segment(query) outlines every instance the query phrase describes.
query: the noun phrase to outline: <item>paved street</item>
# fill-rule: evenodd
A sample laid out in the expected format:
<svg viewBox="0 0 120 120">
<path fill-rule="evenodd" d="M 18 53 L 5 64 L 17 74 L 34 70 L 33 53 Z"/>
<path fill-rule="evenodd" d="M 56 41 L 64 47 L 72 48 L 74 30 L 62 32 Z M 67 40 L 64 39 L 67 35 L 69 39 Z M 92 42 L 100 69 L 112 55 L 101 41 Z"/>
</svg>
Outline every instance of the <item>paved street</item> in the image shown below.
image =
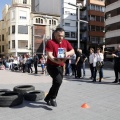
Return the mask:
<svg viewBox="0 0 120 120">
<path fill-rule="evenodd" d="M 47 106 L 43 100 L 36 102 L 29 102 L 24 100 L 23 104 L 15 107 L 10 108 L 8 107 L 0 107 L 0 119 L 3 120 L 119 120 L 120 114 L 120 85 L 111 83 L 114 79 L 114 74 L 113 70 L 104 70 L 104 79 L 100 84 L 99 82 L 93 83 L 88 79 L 90 76 L 90 72 L 87 68 L 86 73 L 87 75 L 85 79 L 74 79 L 74 77 L 64 77 L 64 81 L 60 89 L 57 99 L 58 107 Z M 47 93 L 51 85 L 51 80 L 50 76 L 41 75 L 40 73 L 37 75 L 25 73 L 16 72 L 12 72 L 8 70 L 1 70 L 0 73 L 0 88 L 3 89 L 10 89 L 12 90 L 14 86 L 23 84 L 27 84 L 34 85 L 37 91 L 38 90 L 42 90 L 46 92 Z M 89 109 L 85 109 L 81 108 L 82 103 L 87 103 L 90 107 Z"/>
</svg>

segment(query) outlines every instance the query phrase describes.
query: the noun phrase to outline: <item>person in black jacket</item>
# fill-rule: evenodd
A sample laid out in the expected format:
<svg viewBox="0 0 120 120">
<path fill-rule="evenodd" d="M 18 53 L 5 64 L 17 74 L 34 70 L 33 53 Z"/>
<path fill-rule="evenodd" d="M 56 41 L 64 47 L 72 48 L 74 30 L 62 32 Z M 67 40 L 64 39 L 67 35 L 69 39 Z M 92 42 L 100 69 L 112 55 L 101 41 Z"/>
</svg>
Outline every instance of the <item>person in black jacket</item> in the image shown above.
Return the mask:
<svg viewBox="0 0 120 120">
<path fill-rule="evenodd" d="M 118 51 L 114 54 L 111 55 L 114 57 L 114 67 L 115 77 L 115 81 L 112 83 L 118 83 L 119 82 L 120 84 L 120 78 L 118 78 L 118 77 L 120 73 L 120 45 L 118 45 L 117 50 Z"/>
<path fill-rule="evenodd" d="M 39 60 L 38 55 L 37 57 L 36 53 L 34 53 L 33 61 L 35 70 L 35 74 L 37 74 L 38 70 L 37 71 L 37 67 Z"/>
<path fill-rule="evenodd" d="M 81 78 L 82 77 L 82 73 L 81 69 L 83 68 L 83 79 L 85 75 L 85 61 L 87 60 L 87 56 L 86 58 L 85 54 L 83 54 L 81 49 L 78 49 L 77 52 L 78 52 L 77 55 L 76 63 L 75 63 L 77 70 L 77 74 L 76 78 Z"/>
</svg>

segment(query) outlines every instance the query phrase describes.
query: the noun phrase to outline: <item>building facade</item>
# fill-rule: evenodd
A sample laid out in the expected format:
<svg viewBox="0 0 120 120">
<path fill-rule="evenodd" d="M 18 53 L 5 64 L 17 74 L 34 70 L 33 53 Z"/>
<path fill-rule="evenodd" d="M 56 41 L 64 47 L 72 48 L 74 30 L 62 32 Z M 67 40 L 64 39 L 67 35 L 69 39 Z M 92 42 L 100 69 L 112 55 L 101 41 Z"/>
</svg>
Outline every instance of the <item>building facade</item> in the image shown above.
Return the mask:
<svg viewBox="0 0 120 120">
<path fill-rule="evenodd" d="M 110 48 L 117 49 L 117 45 L 120 44 L 120 0 L 106 0 L 105 5 L 106 5 L 105 18 L 106 19 L 105 24 L 105 29 L 106 33 L 105 36 L 105 42 L 107 48 L 108 46 L 110 50 Z"/>
<path fill-rule="evenodd" d="M 95 49 L 98 47 L 100 47 L 104 49 L 105 42 L 104 38 L 105 34 L 104 28 L 105 26 L 104 17 L 105 5 L 104 0 L 88 0 L 87 6 L 88 14 L 88 22 L 89 20 L 88 29 L 88 50 L 91 46 L 92 47 Z"/>
<path fill-rule="evenodd" d="M 1 24 L 3 25 L 2 36 L 4 36 L 4 39 L 0 44 L 2 46 L 2 50 L 1 54 L 4 55 L 9 55 L 11 54 L 15 56 L 18 56 L 19 54 L 30 53 L 30 50 L 27 48 L 30 48 L 31 43 L 30 38 L 31 40 L 30 32 L 31 34 L 31 29 L 29 29 L 29 25 L 31 25 L 30 17 L 31 9 L 31 2 L 26 0 L 22 0 L 20 1 L 16 0 L 12 0 L 12 5 L 5 5 L 5 6 L 2 13 L 2 20 Z M 4 45 L 4 49 L 3 47 Z"/>
</svg>

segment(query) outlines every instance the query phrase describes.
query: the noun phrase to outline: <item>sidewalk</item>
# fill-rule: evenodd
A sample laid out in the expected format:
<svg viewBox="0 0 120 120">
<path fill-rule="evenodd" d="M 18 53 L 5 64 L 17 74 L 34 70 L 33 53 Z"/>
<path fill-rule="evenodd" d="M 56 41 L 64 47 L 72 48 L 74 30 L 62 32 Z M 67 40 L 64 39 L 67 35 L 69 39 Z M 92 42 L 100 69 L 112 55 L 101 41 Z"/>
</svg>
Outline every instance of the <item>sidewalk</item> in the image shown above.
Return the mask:
<svg viewBox="0 0 120 120">
<path fill-rule="evenodd" d="M 5 107 L 0 107 L 0 119 L 3 120 L 119 120 L 120 114 L 119 115 L 120 107 L 120 85 L 111 83 L 114 79 L 114 72 L 111 70 L 104 70 L 104 78 L 105 78 L 100 84 L 99 82 L 93 83 L 88 79 L 90 76 L 90 72 L 88 68 L 86 71 L 86 75 L 87 75 L 85 79 L 74 79 L 74 77 L 70 76 L 64 77 L 64 80 L 62 85 L 61 86 L 57 99 L 58 107 L 47 106 L 43 100 L 36 102 L 32 102 L 24 101 L 23 104 L 12 108 Z M 0 88 L 3 89 L 7 88 L 12 90 L 14 86 L 24 84 L 30 84 L 35 86 L 36 90 L 42 90 L 46 92 L 47 93 L 51 85 L 51 80 L 50 76 L 46 76 L 38 74 L 37 75 L 31 74 L 26 73 L 12 72 L 8 70 L 1 70 L 0 73 Z M 82 103 L 87 103 L 90 107 L 89 109 L 85 109 L 81 108 Z"/>
</svg>

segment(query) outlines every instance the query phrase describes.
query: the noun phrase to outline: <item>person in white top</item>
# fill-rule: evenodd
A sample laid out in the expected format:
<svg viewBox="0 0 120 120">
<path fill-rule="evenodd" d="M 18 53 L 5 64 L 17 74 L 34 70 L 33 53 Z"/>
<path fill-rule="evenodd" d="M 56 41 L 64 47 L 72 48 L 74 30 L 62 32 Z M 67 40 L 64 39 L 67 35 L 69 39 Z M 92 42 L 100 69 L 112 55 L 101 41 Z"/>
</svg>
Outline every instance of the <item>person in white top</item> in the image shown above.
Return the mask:
<svg viewBox="0 0 120 120">
<path fill-rule="evenodd" d="M 94 54 L 93 61 L 94 75 L 93 82 L 96 82 L 96 75 L 97 71 L 99 71 L 99 75 L 100 79 L 99 77 L 99 82 L 101 82 L 101 80 L 103 77 L 103 62 L 104 56 L 103 58 L 103 53 L 100 52 L 101 49 L 99 48 L 97 48 L 97 52 L 98 53 Z"/>
<path fill-rule="evenodd" d="M 90 71 L 91 71 L 91 75 L 90 79 L 93 79 L 93 69 L 94 71 L 93 64 L 94 54 L 94 50 L 95 49 L 91 48 L 90 49 L 89 61 Z"/>
</svg>

